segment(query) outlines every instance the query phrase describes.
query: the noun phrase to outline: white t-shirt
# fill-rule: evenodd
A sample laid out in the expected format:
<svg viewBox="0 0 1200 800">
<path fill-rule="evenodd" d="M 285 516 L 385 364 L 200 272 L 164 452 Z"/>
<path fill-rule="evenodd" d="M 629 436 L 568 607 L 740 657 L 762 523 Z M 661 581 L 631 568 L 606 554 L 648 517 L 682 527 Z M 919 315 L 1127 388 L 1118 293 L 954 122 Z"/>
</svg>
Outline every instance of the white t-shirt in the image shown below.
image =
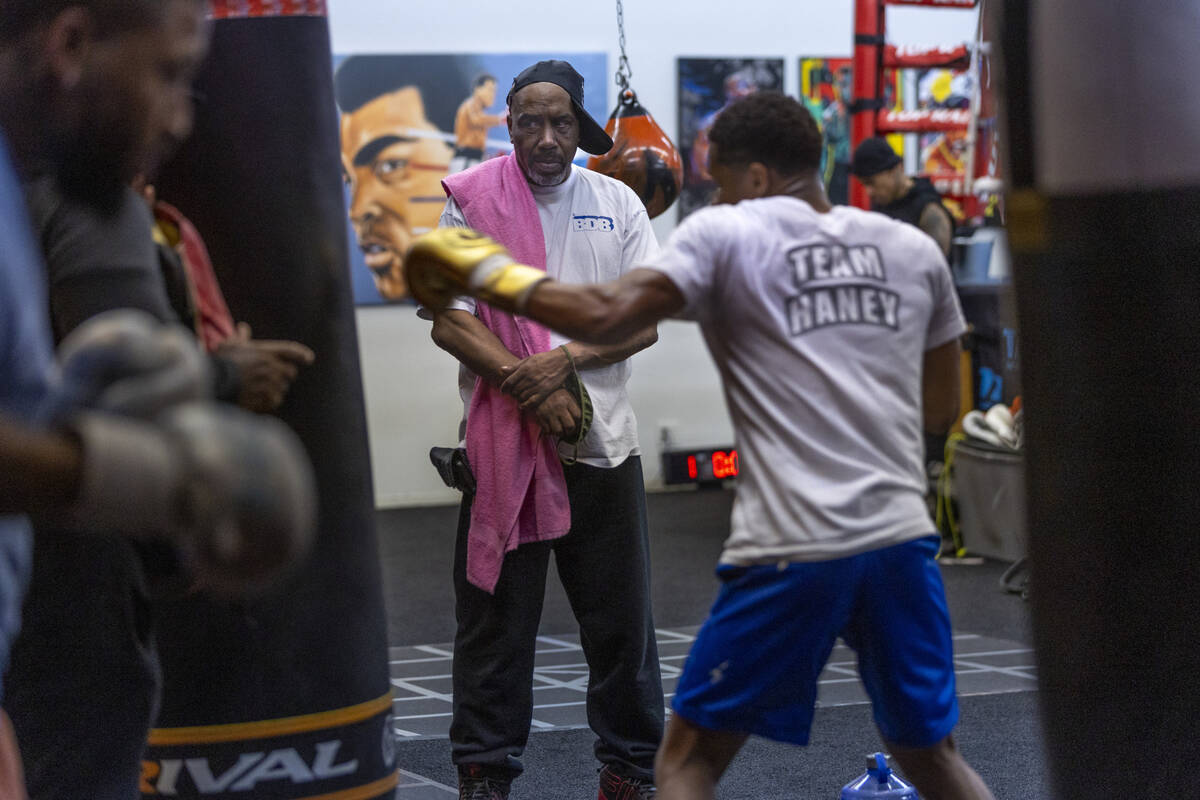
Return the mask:
<svg viewBox="0 0 1200 800">
<path fill-rule="evenodd" d="M 740 472 L 730 531 L 721 559 L 723 563 L 748 564 L 780 560 L 821 561 L 873 550 L 934 532 L 924 500 L 922 374 L 924 352 L 960 336 L 966 328 L 948 266 L 933 240 L 915 227 L 851 207 L 838 207 L 822 215 L 797 198 L 777 196 L 697 210 L 676 230 L 658 258 L 644 265 L 667 274 L 687 299 L 682 317 L 698 321 L 721 375 L 736 434 Z"/>
<path fill-rule="evenodd" d="M 634 266 L 656 256 L 659 249 L 643 204 L 625 183 L 574 165 L 567 180 L 555 187 L 530 186 L 540 216 L 546 247 L 546 272 L 558 281 L 569 283 L 594 283 L 614 280 Z M 627 394 L 626 384 L 632 371 L 629 360 L 579 372 L 593 406 L 593 424 L 578 449 L 578 461 L 594 466 L 614 468 L 630 456 L 640 454 L 636 419 Z M 466 220 L 454 198 L 448 199 L 439 222 L 439 227 L 466 227 Z M 476 376 L 463 365 L 459 375 L 459 390 L 464 403 L 464 420 L 474 389 Z M 461 298 L 450 306 L 474 313 L 476 304 L 472 298 Z M 551 331 L 551 348 L 571 341 Z M 560 455 L 569 456 L 574 452 L 571 446 L 559 444 Z"/>
</svg>

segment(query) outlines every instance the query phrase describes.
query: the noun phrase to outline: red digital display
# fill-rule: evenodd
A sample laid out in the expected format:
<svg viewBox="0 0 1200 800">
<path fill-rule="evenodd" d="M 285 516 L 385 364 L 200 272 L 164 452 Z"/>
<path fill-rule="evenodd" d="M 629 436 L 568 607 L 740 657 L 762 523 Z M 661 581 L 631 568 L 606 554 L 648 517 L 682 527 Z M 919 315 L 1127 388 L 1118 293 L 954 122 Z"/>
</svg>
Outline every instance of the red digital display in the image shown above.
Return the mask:
<svg viewBox="0 0 1200 800">
<path fill-rule="evenodd" d="M 737 450 L 731 446 L 726 448 L 709 448 L 669 451 L 662 453 L 664 482 L 669 484 L 678 483 L 690 483 L 711 484 L 737 477 L 739 473 L 739 463 Z"/>
<path fill-rule="evenodd" d="M 713 452 L 711 457 L 713 469 L 713 477 L 723 479 L 737 476 L 738 472 L 738 458 L 736 450 L 731 450 L 727 453 L 719 451 Z"/>
</svg>

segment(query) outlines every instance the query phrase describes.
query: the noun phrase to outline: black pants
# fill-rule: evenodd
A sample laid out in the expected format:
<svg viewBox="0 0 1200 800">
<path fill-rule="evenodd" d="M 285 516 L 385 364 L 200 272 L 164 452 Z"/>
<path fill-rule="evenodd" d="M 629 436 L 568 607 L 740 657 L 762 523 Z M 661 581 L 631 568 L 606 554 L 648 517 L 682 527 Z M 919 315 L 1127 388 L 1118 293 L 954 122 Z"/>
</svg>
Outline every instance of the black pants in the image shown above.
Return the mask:
<svg viewBox="0 0 1200 800">
<path fill-rule="evenodd" d="M 22 630 L 13 648 L 3 705 L 11 717 L 21 750 L 30 800 L 135 800 L 147 734 L 156 717 L 161 679 L 153 632 L 153 614 L 146 590 L 142 559 L 130 543 L 121 538 L 40 529 L 35 536 L 33 574 L 23 609 Z"/>
<path fill-rule="evenodd" d="M 457 624 L 453 666 L 453 720 L 450 733 L 454 763 L 482 765 L 486 774 L 511 780 L 522 772 L 521 760 L 532 720 L 534 656 L 551 552 L 579 627 L 589 675 L 586 703 L 588 723 L 597 736 L 595 756 L 621 774 L 651 779 L 654 756 L 663 732 L 664 703 L 650 603 L 649 553 L 641 459 L 633 456 L 616 468 L 602 469 L 580 464 L 564 467 L 573 521 L 569 533 L 555 541 L 523 545 L 506 555 L 494 596 L 468 583 L 466 576 L 466 546 L 472 498 L 465 496 L 461 507 L 454 570 Z"/>
</svg>

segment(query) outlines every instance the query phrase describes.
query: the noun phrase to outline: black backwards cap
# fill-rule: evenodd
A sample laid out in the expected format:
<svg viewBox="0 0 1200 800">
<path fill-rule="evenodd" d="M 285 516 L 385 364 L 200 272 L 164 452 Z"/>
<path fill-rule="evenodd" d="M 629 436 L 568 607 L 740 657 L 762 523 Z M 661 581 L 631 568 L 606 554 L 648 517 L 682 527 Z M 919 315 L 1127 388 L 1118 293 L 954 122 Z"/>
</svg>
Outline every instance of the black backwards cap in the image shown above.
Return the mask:
<svg viewBox="0 0 1200 800">
<path fill-rule="evenodd" d="M 613 141 L 600 125 L 590 116 L 584 107 L 583 77 L 568 62 L 560 60 L 544 60 L 526 68 L 515 78 L 506 98 L 506 103 L 511 106 L 512 97 L 516 92 L 529 85 L 541 82 L 553 83 L 566 91 L 570 97 L 581 128 L 579 147 L 586 152 L 593 155 L 603 155 L 613 147 Z"/>
<path fill-rule="evenodd" d="M 901 162 L 902 158 L 896 154 L 886 140 L 880 137 L 865 139 L 856 149 L 852 157 L 851 171 L 856 177 L 863 178 L 869 177 L 890 169 Z"/>
</svg>

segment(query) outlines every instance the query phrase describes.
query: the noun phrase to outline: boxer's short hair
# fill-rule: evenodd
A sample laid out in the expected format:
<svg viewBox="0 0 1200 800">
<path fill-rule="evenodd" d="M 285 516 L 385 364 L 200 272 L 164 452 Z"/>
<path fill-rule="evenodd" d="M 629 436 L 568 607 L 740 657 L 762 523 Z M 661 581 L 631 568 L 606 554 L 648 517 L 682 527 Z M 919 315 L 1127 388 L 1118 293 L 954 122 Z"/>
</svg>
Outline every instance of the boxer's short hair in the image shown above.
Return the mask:
<svg viewBox="0 0 1200 800">
<path fill-rule="evenodd" d="M 823 145 L 822 134 L 812 115 L 803 104 L 781 93 L 762 91 L 736 101 L 720 112 L 709 133 L 709 140 L 718 146 L 718 159 L 725 164 L 759 162 L 788 176 L 819 167 Z"/>
</svg>

